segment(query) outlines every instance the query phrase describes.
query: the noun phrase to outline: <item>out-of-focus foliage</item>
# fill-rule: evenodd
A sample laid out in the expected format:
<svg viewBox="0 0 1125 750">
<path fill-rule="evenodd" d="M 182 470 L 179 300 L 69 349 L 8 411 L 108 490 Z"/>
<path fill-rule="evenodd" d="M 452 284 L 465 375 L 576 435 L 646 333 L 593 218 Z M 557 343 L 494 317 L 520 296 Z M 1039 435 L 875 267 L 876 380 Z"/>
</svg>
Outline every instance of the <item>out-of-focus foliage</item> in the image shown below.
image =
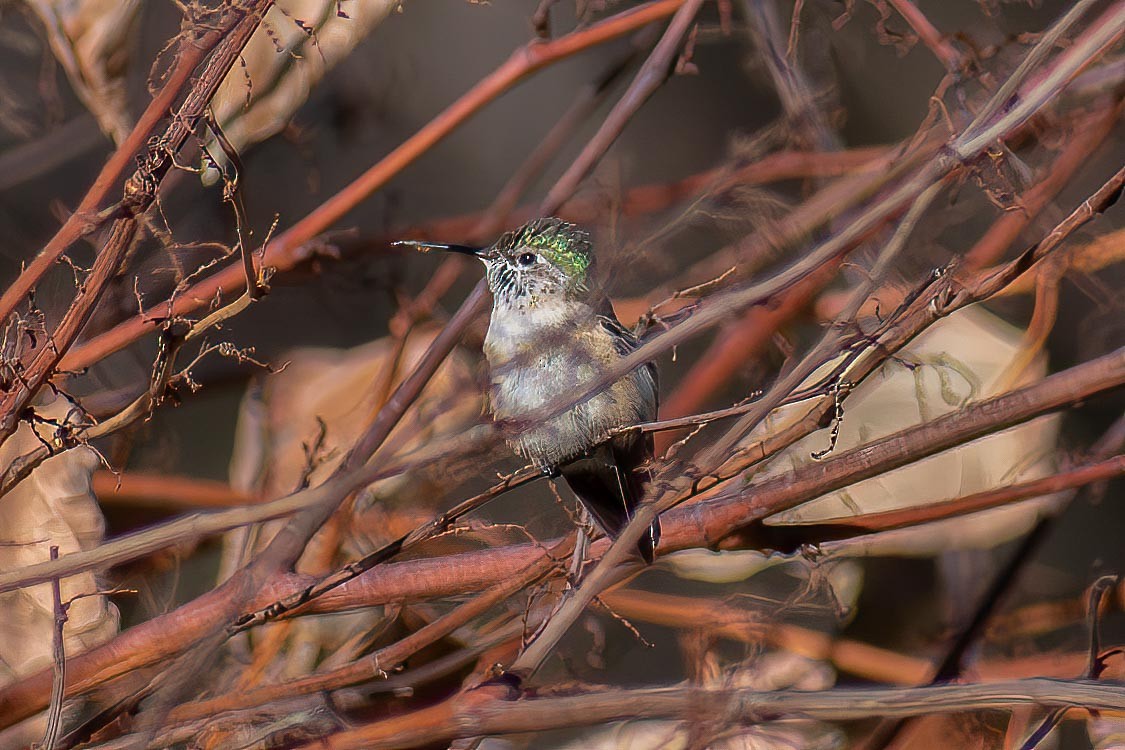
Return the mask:
<svg viewBox="0 0 1125 750">
<path fill-rule="evenodd" d="M 772 652 L 746 661 L 739 665 L 723 664 L 711 653 L 703 670 L 709 674 L 708 685 L 714 687 L 747 688 L 757 690 L 821 690 L 831 687 L 836 679 L 833 670 L 823 664 L 790 653 Z M 837 750 L 846 746 L 843 732 L 821 722 L 796 720 L 770 723 L 747 727 L 741 731 L 733 730 L 709 733 L 706 746 L 715 750 L 787 750 L 791 748 L 803 748 L 807 750 Z M 583 734 L 580 738 L 558 745 L 538 745 L 559 750 L 690 750 L 702 739 L 699 728 L 675 721 L 638 721 L 618 723 Z"/>
<path fill-rule="evenodd" d="M 91 487 L 91 475 L 100 462 L 96 452 L 86 447 L 76 447 L 47 459 L 28 477 L 0 500 L 0 571 L 17 570 L 50 559 L 50 548 L 57 545 L 60 555 L 95 548 L 104 538 L 104 519 Z M 46 583 L 0 594 L 0 685 L 8 684 L 51 665 L 55 617 L 52 585 Z M 105 596 L 98 595 L 97 575 L 87 571 L 61 580 L 61 600 L 67 604 L 64 643 L 68 658 L 112 638 L 118 632 L 118 612 Z M 34 429 L 25 423 L 0 449 L 0 464 L 7 466 L 18 457 L 35 449 L 42 441 L 53 442 L 57 426 L 41 421 Z M 78 424 L 78 413 L 65 398 L 53 396 L 35 406 L 38 414 L 63 424 Z"/>
<path fill-rule="evenodd" d="M 53 53 L 82 101 L 94 116 L 102 130 L 116 142 L 121 142 L 131 129 L 126 87 L 126 76 L 132 43 L 130 39 L 141 4 L 140 0 L 25 0 L 41 20 Z"/>
<path fill-rule="evenodd" d="M 234 67 L 224 80 L 213 101 L 215 116 L 226 137 L 238 152 L 281 131 L 308 97 L 311 90 L 335 64 L 350 54 L 353 48 L 399 4 L 399 0 L 279 0 L 271 9 L 244 49 L 239 66 Z M 205 165 L 204 182 L 210 184 L 219 178 L 216 166 L 224 169 L 228 159 L 212 136 L 204 144 L 217 165 Z"/>
<path fill-rule="evenodd" d="M 417 364 L 438 331 L 429 327 L 407 333 L 403 340 L 389 336 L 352 349 L 304 348 L 289 352 L 282 370 L 267 377 L 260 392 L 253 388 L 243 403 L 231 467 L 232 485 L 269 498 L 285 496 L 302 487 L 318 485 L 333 474 L 384 401 Z M 434 517 L 453 482 L 446 469 L 420 469 L 376 482 L 357 493 L 309 543 L 296 568 L 301 571 L 319 575 L 360 557 Z M 447 358 L 390 439 L 391 451 L 401 456 L 437 440 L 453 437 L 478 421 L 482 407 L 474 372 L 466 353 L 459 351 Z M 383 618 L 377 609 L 358 613 L 304 618 L 293 624 L 294 639 L 285 671 L 292 676 L 308 673 L 324 653 L 334 653 Z M 225 537 L 222 578 L 227 576 L 259 549 L 287 522 L 282 520 L 233 531 Z"/>
<path fill-rule="evenodd" d="M 934 325 L 842 399 L 842 417 L 834 451 L 844 451 L 960 409 L 966 405 L 1042 378 L 1046 373 L 1046 357 L 1035 356 L 1028 367 L 1020 367 L 1022 332 L 978 306 L 960 311 Z M 1045 476 L 1053 472 L 1059 419 L 1051 415 L 947 451 L 849 487 L 769 518 L 766 523 L 781 525 L 823 522 L 832 518 L 922 506 Z M 880 534 L 878 550 L 890 554 L 931 554 L 952 548 L 993 545 L 1025 531 L 1038 515 L 1041 505 L 1033 502 L 1004 507 L 927 526 L 923 532 Z M 831 445 L 831 427 L 804 437 L 767 465 L 758 476 L 772 476 L 805 465 Z M 763 428 L 774 432 L 803 413 L 798 405 L 771 413 Z"/>
</svg>

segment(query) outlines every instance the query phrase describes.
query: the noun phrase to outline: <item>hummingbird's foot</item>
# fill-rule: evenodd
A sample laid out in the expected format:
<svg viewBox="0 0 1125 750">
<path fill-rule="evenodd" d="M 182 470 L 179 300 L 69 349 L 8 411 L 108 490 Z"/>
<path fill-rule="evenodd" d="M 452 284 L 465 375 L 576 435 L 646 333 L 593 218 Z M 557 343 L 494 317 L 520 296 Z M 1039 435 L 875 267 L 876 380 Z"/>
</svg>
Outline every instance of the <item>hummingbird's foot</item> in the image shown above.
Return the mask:
<svg viewBox="0 0 1125 750">
<path fill-rule="evenodd" d="M 498 662 L 489 669 L 487 678 L 472 688 L 474 689 L 491 688 L 503 688 L 507 693 L 504 699 L 509 700 L 515 700 L 519 698 L 522 690 L 523 678 L 518 674 L 507 670 Z"/>
</svg>

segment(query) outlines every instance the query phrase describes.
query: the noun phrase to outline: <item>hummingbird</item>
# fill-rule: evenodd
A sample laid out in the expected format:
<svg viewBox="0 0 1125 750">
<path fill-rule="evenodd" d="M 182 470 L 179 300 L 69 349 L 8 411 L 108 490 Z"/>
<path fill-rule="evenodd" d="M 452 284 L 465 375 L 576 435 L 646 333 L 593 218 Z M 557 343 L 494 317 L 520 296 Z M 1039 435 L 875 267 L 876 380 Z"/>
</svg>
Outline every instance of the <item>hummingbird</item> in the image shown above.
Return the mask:
<svg viewBox="0 0 1125 750">
<path fill-rule="evenodd" d="M 613 432 L 619 428 L 655 420 L 658 406 L 658 383 L 654 362 L 642 364 L 564 411 L 534 424 L 526 424 L 541 409 L 570 393 L 577 395 L 599 381 L 621 360 L 639 347 L 638 339 L 617 320 L 608 298 L 592 285 L 594 254 L 589 234 L 577 226 L 557 218 L 540 218 L 504 235 L 487 248 L 410 241 L 403 243 L 473 255 L 483 261 L 493 304 L 484 346 L 490 377 L 489 400 L 492 415 L 501 425 L 516 425 L 506 438 L 511 449 L 552 478 L 561 475 L 604 532 L 614 539 L 631 518 L 651 478 L 652 436 L 638 431 Z M 645 562 L 652 563 L 661 531 L 656 520 L 637 544 Z"/>
</svg>

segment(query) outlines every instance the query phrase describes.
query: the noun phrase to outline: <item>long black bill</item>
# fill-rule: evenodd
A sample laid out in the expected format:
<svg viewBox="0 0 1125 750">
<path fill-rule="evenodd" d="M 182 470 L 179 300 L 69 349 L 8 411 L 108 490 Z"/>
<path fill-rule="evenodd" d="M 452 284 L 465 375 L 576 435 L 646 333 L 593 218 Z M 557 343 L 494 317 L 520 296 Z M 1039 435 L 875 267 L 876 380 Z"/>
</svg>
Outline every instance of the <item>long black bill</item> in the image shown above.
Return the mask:
<svg viewBox="0 0 1125 750">
<path fill-rule="evenodd" d="M 433 242 L 413 240 L 400 240 L 392 243 L 392 246 L 408 246 L 426 252 L 430 250 L 438 250 L 463 254 L 474 256 L 480 258 L 488 258 L 487 248 L 456 244 L 435 243 Z"/>
</svg>

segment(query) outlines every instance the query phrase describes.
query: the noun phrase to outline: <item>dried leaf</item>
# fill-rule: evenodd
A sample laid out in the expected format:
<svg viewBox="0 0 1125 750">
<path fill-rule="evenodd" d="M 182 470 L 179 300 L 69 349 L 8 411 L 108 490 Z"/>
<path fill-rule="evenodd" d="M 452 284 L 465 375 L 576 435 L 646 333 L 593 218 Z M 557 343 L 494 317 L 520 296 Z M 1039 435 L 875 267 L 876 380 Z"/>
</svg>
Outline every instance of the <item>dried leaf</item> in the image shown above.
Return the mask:
<svg viewBox="0 0 1125 750">
<path fill-rule="evenodd" d="M 398 0 L 352 0 L 346 3 L 346 15 L 338 14 L 338 0 L 279 0 L 267 13 L 261 25 L 248 42 L 241 57 L 244 64 L 234 66 L 222 83 L 213 100 L 215 116 L 226 137 L 238 152 L 278 133 L 285 127 L 293 113 L 305 102 L 311 90 L 333 66 L 349 55 L 356 45 L 399 5 Z M 227 159 L 212 137 L 205 146 L 219 166 L 225 167 Z M 210 185 L 219 178 L 217 169 L 204 163 L 203 181 Z"/>
<path fill-rule="evenodd" d="M 139 0 L 27 0 L 28 5 L 42 21 L 52 51 L 82 102 L 94 116 L 102 130 L 116 143 L 123 141 L 133 127 L 127 108 L 126 74 L 130 50 L 128 38 L 135 24 L 141 4 Z"/>
<path fill-rule="evenodd" d="M 844 398 L 838 439 L 833 450 L 840 452 L 957 410 L 965 404 L 996 395 L 1007 368 L 1018 356 L 1021 332 L 977 305 L 938 322 Z M 780 525 L 822 522 L 837 517 L 920 506 L 1048 475 L 1054 470 L 1053 458 L 1057 441 L 1058 418 L 1047 416 L 853 485 L 767 519 L 767 523 Z M 877 546 L 882 553 L 927 554 L 949 548 L 990 546 L 1027 530 L 1038 514 L 1041 505 L 1031 501 L 925 526 L 922 534 L 911 530 L 879 535 Z M 768 464 L 756 477 L 776 475 L 804 465 L 832 444 L 828 427 L 804 438 Z M 1040 355 L 1016 387 L 1044 377 L 1047 362 Z M 777 430 L 799 410 L 782 409 L 769 416 L 764 428 Z"/>
<path fill-rule="evenodd" d="M 104 536 L 104 520 L 91 487 L 92 474 L 100 461 L 92 449 L 78 446 L 46 460 L 0 501 L 0 570 L 15 570 L 50 559 L 50 547 L 58 546 L 60 556 L 98 546 Z M 0 594 L 0 683 L 0 687 L 51 665 L 54 624 L 54 605 L 51 585 L 46 583 Z M 99 590 L 95 574 L 87 571 L 61 580 L 62 601 L 73 600 L 67 611 L 68 619 L 63 631 L 67 658 L 111 639 L 118 631 L 118 612 L 104 595 L 86 596 Z M 55 427 L 41 424 L 36 427 L 39 439 L 25 422 L 0 448 L 0 462 L 5 465 L 40 446 L 40 439 L 50 441 Z M 60 421 L 66 420 L 72 406 L 62 397 L 54 396 L 35 407 L 38 415 Z"/>
<path fill-rule="evenodd" d="M 437 328 L 412 331 L 400 350 L 395 339 L 388 337 L 352 349 L 308 348 L 289 352 L 285 369 L 267 378 L 260 393 L 251 393 L 243 402 L 231 466 L 232 485 L 273 498 L 289 494 L 303 484 L 315 485 L 327 478 L 339 465 L 388 395 L 421 359 L 437 332 Z M 357 558 L 433 518 L 445 487 L 458 486 L 439 466 L 372 483 L 311 540 L 297 566 L 302 572 L 321 573 Z M 469 357 L 457 350 L 448 357 L 390 437 L 386 447 L 401 456 L 432 441 L 456 435 L 479 420 L 484 405 Z M 286 671 L 292 675 L 307 674 L 324 653 L 362 645 L 359 635 L 374 626 L 381 616 L 378 609 L 361 612 L 303 618 L 292 625 Z M 245 529 L 226 535 L 221 575 L 226 578 L 254 551 L 267 542 L 286 521 L 261 525 L 253 534 Z"/>
</svg>

